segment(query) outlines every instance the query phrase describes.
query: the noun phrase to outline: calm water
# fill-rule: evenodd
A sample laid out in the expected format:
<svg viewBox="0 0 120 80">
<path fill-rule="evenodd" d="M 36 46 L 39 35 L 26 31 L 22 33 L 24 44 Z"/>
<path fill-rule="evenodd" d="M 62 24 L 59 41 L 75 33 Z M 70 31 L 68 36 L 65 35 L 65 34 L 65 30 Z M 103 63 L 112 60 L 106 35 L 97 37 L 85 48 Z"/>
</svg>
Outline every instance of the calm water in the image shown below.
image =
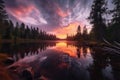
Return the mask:
<svg viewBox="0 0 120 80">
<path fill-rule="evenodd" d="M 80 44 L 76 42 L 58 41 L 54 42 L 42 42 L 38 44 L 33 43 L 27 44 L 18 44 L 16 45 L 8 43 L 3 43 L 5 44 L 0 45 L 0 52 L 9 54 L 14 60 L 15 62 L 11 65 L 6 67 L 11 68 L 13 69 L 9 70 L 13 72 L 14 75 L 14 71 L 16 72 L 18 77 L 21 77 L 17 80 L 29 80 L 25 78 L 27 77 L 22 75 L 24 70 L 28 70 L 31 73 L 34 80 L 40 80 L 40 78 L 45 78 L 42 80 L 120 80 L 120 61 L 119 56 L 113 55 L 112 55 L 98 47 L 91 47 Z"/>
</svg>

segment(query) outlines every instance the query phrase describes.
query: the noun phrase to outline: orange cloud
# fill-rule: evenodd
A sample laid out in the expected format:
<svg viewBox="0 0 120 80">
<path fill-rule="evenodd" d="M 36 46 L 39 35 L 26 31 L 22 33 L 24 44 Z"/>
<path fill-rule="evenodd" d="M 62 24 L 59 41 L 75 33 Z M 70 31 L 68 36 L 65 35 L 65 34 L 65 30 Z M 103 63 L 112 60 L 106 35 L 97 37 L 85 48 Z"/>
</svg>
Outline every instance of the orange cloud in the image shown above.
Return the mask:
<svg viewBox="0 0 120 80">
<path fill-rule="evenodd" d="M 69 25 L 65 27 L 61 27 L 56 29 L 53 31 L 56 35 L 58 38 L 65 39 L 67 35 L 68 33 L 68 35 L 72 35 L 76 34 L 76 32 L 78 25 L 81 25 L 81 23 L 77 22 L 73 22 L 75 23 L 70 23 Z"/>
<path fill-rule="evenodd" d="M 74 23 L 70 23 L 68 26 L 60 27 L 56 29 L 54 29 L 52 33 L 56 34 L 57 37 L 61 39 L 64 39 L 68 36 L 66 35 L 71 35 L 71 36 L 76 34 L 77 29 L 80 24 L 81 27 L 81 32 L 83 32 L 83 27 L 86 25 L 87 29 L 89 34 L 90 32 L 92 27 L 91 26 L 90 24 L 89 26 L 87 25 L 85 24 L 87 23 L 81 22 L 72 22 Z"/>
</svg>

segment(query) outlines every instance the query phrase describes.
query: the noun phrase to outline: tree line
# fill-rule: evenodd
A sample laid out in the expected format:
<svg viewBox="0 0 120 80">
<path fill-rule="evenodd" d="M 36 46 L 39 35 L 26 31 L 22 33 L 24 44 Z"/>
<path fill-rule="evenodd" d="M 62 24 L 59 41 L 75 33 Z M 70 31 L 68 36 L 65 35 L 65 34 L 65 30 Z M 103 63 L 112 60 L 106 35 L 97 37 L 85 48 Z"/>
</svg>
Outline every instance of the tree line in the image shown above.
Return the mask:
<svg viewBox="0 0 120 80">
<path fill-rule="evenodd" d="M 86 26 L 83 27 L 83 33 L 80 26 L 81 25 L 79 25 L 76 31 L 76 34 L 74 35 L 67 35 L 67 40 L 80 41 L 84 42 L 82 41 L 88 41 L 89 40 L 89 36 Z"/>
<path fill-rule="evenodd" d="M 12 21 L 8 19 L 8 17 L 7 13 L 5 9 L 5 5 L 4 0 L 0 0 L 0 39 L 11 39 L 15 40 L 26 39 L 32 39 L 47 40 L 56 40 L 57 39 L 55 35 L 46 33 L 45 31 L 41 30 L 38 29 L 40 28 L 31 27 L 27 25 L 26 25 L 23 23 L 19 24 L 21 23 L 16 22 L 16 24 L 12 24 L 14 23 Z"/>
<path fill-rule="evenodd" d="M 88 34 L 87 35 L 87 31 L 84 26 L 83 34 L 80 33 L 80 26 L 78 26 L 77 33 L 77 34 L 71 36 L 67 36 L 67 39 L 70 40 L 81 40 L 85 41 L 85 40 L 89 41 L 87 40 L 91 41 L 104 42 L 102 41 L 106 40 L 110 42 L 114 42 L 115 41 L 120 42 L 120 0 L 112 0 L 111 2 L 113 9 L 111 10 L 109 6 L 108 8 L 108 1 L 110 0 L 93 0 L 92 7 L 91 5 L 90 17 L 89 15 L 88 19 L 90 22 L 91 25 L 92 23 L 92 29 L 90 33 Z"/>
</svg>

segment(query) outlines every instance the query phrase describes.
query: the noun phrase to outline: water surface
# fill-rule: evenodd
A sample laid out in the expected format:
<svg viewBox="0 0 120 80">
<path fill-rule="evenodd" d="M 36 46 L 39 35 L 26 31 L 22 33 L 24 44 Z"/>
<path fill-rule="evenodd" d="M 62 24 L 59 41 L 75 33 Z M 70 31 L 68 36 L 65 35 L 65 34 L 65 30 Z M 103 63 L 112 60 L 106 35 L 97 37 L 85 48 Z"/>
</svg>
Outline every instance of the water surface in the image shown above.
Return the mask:
<svg viewBox="0 0 120 80">
<path fill-rule="evenodd" d="M 107 52 L 103 51 L 100 47 L 92 47 L 86 46 L 77 42 L 60 41 L 56 41 L 54 42 L 48 42 L 34 43 L 24 44 L 20 44 L 14 45 L 16 44 L 5 43 L 1 45 L 0 50 L 1 53 L 5 53 L 10 55 L 14 60 L 15 61 L 12 65 L 6 66 L 9 67 L 9 68 L 15 66 L 13 67 L 17 66 L 17 67 L 11 70 L 9 70 L 13 72 L 13 75 L 15 70 L 18 75 L 18 77 L 20 77 L 24 70 L 31 69 L 29 70 L 32 75 L 33 79 L 37 80 L 41 78 L 44 78 L 44 80 L 120 80 L 120 64 L 119 62 L 120 60 L 118 56 L 112 55 Z M 27 78 L 24 78 L 26 77 L 22 75 L 22 78 L 17 79 L 20 80 L 27 80 Z"/>
</svg>

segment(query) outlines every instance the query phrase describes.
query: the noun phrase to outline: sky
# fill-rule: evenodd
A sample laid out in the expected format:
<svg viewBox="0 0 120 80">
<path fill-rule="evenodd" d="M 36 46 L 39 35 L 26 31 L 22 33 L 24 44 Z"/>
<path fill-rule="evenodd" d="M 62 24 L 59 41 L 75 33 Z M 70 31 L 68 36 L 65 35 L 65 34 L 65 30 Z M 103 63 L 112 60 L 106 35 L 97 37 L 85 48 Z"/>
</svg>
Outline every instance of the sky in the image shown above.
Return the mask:
<svg viewBox="0 0 120 80">
<path fill-rule="evenodd" d="M 26 24 L 26 25 L 30 25 L 35 27 L 39 27 L 39 29 L 41 29 L 47 32 L 52 34 L 56 34 L 58 38 L 64 39 L 65 37 L 66 39 L 66 35 L 72 35 L 76 33 L 76 30 L 79 24 L 81 27 L 81 28 L 85 26 L 86 25 L 89 31 L 91 29 L 91 25 L 89 23 L 88 19 L 87 19 L 89 15 L 91 9 L 92 1 L 94 0 L 5 0 L 6 8 L 6 12 L 7 10 L 10 19 L 14 22 L 22 22 Z"/>
</svg>

